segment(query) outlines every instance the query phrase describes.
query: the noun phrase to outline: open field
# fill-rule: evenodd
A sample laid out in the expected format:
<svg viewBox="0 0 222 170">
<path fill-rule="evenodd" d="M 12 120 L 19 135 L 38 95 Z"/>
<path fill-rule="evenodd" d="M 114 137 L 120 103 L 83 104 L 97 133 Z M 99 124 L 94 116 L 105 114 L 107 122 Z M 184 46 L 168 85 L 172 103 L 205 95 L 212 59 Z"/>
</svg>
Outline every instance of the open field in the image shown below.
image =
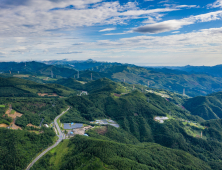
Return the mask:
<svg viewBox="0 0 222 170">
<path fill-rule="evenodd" d="M 6 124 L 0 124 L 0 128 L 1 127 L 5 128 L 9 126 Z"/>
<path fill-rule="evenodd" d="M 38 126 L 33 125 L 30 123 L 26 126 L 30 127 L 39 128 Z"/>
<path fill-rule="evenodd" d="M 31 130 L 28 132 L 32 132 L 36 134 L 40 134 L 40 132 L 39 131 Z"/>
<path fill-rule="evenodd" d="M 50 94 L 46 93 L 38 93 L 39 96 L 51 96 L 49 97 L 54 96 L 59 96 L 55 93 Z"/>
<path fill-rule="evenodd" d="M 5 107 L 5 105 L 0 105 L 0 109 L 2 107 Z"/>
<path fill-rule="evenodd" d="M 107 131 L 107 129 L 108 131 L 107 126 L 100 126 L 102 127 L 94 128 L 97 133 L 101 135 L 104 135 Z"/>
<path fill-rule="evenodd" d="M 69 140 L 65 139 L 66 140 L 62 140 L 64 141 L 60 143 L 57 147 L 53 148 L 50 152 L 52 154 L 55 154 L 54 155 L 55 156 L 51 157 L 50 162 L 52 164 L 56 166 L 54 167 L 59 167 L 60 165 L 59 166 L 60 161 L 65 154 L 67 154 L 69 148 L 68 147 Z M 53 153 L 58 153 L 56 154 Z"/>
<path fill-rule="evenodd" d="M 43 76 L 37 76 L 36 78 L 43 80 L 50 81 L 56 81 L 57 79 Z"/>
<path fill-rule="evenodd" d="M 24 75 L 20 74 L 22 75 L 19 74 L 17 75 L 13 75 L 13 77 L 21 78 L 24 77 L 29 77 L 29 75 Z"/>
</svg>

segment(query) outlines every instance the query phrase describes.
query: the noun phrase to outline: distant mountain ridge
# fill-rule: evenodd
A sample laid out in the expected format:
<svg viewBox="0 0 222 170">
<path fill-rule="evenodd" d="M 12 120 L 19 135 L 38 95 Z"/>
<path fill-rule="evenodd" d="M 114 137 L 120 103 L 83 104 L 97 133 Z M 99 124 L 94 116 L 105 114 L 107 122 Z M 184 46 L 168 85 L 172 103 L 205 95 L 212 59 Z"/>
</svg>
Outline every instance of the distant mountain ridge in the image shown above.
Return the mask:
<svg viewBox="0 0 222 170">
<path fill-rule="evenodd" d="M 55 60 L 47 61 L 43 61 L 43 63 L 50 65 L 66 65 L 73 68 L 73 69 L 80 70 L 85 70 L 95 67 L 102 66 L 113 65 L 111 66 L 116 65 L 120 65 L 118 66 L 125 65 L 131 65 L 129 64 L 125 64 L 114 62 L 103 62 L 97 61 L 90 59 L 86 60 L 70 60 L 72 61 L 66 60 Z"/>
<path fill-rule="evenodd" d="M 175 70 L 182 71 L 186 72 L 190 74 L 205 74 L 210 75 L 216 77 L 222 77 L 222 64 L 218 65 L 212 66 L 193 66 L 189 65 L 185 66 L 173 66 L 157 67 L 152 67 L 154 69 L 170 69 Z M 150 68 L 151 67 L 146 67 L 146 68 Z"/>
<path fill-rule="evenodd" d="M 163 89 L 182 94 L 184 88 L 186 94 L 192 97 L 202 95 L 206 95 L 215 92 L 222 91 L 222 77 L 214 77 L 210 75 L 202 74 L 201 73 L 195 74 L 188 72 L 179 70 L 175 70 L 164 68 L 149 68 L 139 67 L 134 65 L 117 63 L 99 62 L 93 60 L 81 61 L 73 61 L 61 60 L 57 61 L 51 61 L 47 63 L 55 65 L 48 65 L 43 63 L 35 62 L 20 62 L 22 63 L 8 62 L 0 63 L 0 72 L 4 73 L 0 75 L 1 77 L 8 76 L 12 76 L 12 74 L 19 75 L 16 74 L 27 74 L 30 76 L 22 78 L 30 80 L 40 83 L 51 83 L 62 78 L 73 78 L 78 80 L 87 82 L 92 80 L 96 80 L 105 77 L 117 82 L 125 82 L 131 84 L 139 84 L 144 85 L 151 88 Z M 49 81 L 44 81 L 48 77 L 53 78 Z M 41 76 L 46 77 L 41 79 Z M 71 65 L 74 64 L 75 66 Z"/>
</svg>

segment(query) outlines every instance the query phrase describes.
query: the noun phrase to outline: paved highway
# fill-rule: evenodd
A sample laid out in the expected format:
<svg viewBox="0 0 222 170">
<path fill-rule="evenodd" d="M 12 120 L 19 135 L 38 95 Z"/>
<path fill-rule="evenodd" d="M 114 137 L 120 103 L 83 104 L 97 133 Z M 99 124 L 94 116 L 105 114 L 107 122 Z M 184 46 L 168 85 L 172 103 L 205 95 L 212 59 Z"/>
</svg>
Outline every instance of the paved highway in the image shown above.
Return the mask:
<svg viewBox="0 0 222 170">
<path fill-rule="evenodd" d="M 57 135 L 59 138 L 56 143 L 49 147 L 45 150 L 39 155 L 30 163 L 26 169 L 27 170 L 29 170 L 35 163 L 36 162 L 44 155 L 53 148 L 57 146 L 65 137 L 66 136 L 62 133 L 60 128 L 57 122 L 58 119 L 70 109 L 70 107 L 65 111 L 64 111 L 54 119 L 54 123 L 56 128 L 58 132 L 58 135 Z"/>
</svg>

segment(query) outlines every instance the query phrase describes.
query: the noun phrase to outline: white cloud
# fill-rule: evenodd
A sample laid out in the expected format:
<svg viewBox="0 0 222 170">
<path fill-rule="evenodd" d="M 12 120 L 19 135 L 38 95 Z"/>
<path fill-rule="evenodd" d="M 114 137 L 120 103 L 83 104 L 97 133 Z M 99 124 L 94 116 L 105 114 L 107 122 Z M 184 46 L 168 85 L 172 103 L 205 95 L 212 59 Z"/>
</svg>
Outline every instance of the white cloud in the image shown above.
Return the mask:
<svg viewBox="0 0 222 170">
<path fill-rule="evenodd" d="M 98 32 L 103 32 L 116 30 L 116 28 L 105 28 L 107 29 L 103 29 Z"/>
<path fill-rule="evenodd" d="M 180 33 L 180 31 L 175 31 L 171 33 L 177 34 L 175 33 Z"/>
<path fill-rule="evenodd" d="M 222 0 L 218 0 L 212 4 L 208 4 L 207 6 L 211 8 L 215 8 L 222 7 Z"/>
<path fill-rule="evenodd" d="M 199 8 L 199 6 L 195 5 L 177 5 L 176 8 Z"/>
<path fill-rule="evenodd" d="M 160 3 L 168 3 L 170 1 L 168 0 L 164 0 L 162 1 L 158 2 Z"/>
<path fill-rule="evenodd" d="M 134 32 L 145 33 L 149 33 L 153 34 L 157 33 L 166 32 L 173 30 L 177 30 L 181 28 L 182 26 L 192 24 L 192 22 L 177 20 L 167 20 L 169 21 L 165 21 L 158 23 L 151 24 L 144 26 L 143 26 L 136 28 L 133 30 Z"/>
<path fill-rule="evenodd" d="M 0 38 L 0 51 L 4 54 L 5 58 L 0 59 L 3 60 L 7 59 L 9 60 L 13 59 L 17 60 L 21 60 L 21 56 L 25 59 L 38 57 L 39 60 L 44 59 L 56 59 L 54 58 L 61 59 L 65 58 L 72 59 L 87 59 L 92 57 L 94 59 L 106 61 L 111 61 L 135 63 L 145 63 L 144 61 L 151 63 L 159 63 L 160 61 L 166 65 L 170 61 L 175 62 L 175 65 L 196 64 L 206 64 L 206 60 L 210 65 L 222 63 L 221 55 L 222 51 L 221 47 L 222 45 L 222 28 L 218 28 L 204 29 L 202 30 L 184 34 L 178 34 L 166 36 L 139 36 L 128 38 L 114 39 L 116 40 L 100 40 L 93 42 L 87 42 L 80 38 L 78 39 L 72 39 L 57 37 L 33 37 L 27 38 L 21 37 L 16 37 Z M 195 57 L 196 63 L 192 61 Z"/>
<path fill-rule="evenodd" d="M 110 2 L 104 2 L 101 0 L 40 0 L 10 0 L 8 1 L 4 0 L 0 8 L 0 36 L 49 36 L 53 35 L 54 36 L 59 34 L 63 35 L 65 30 L 74 30 L 78 27 L 86 26 L 101 25 L 107 25 L 126 24 L 129 20 L 134 19 L 141 17 L 148 17 L 150 16 L 155 18 L 155 16 L 161 17 L 161 13 L 180 10 L 181 8 L 176 7 L 168 8 L 162 8 L 142 10 L 137 7 L 138 4 L 135 2 L 129 2 L 121 6 L 118 1 Z M 70 9 L 63 9 L 66 7 L 72 5 L 76 8 Z M 89 9 L 87 6 L 91 4 L 92 5 Z M 20 5 L 17 4 L 20 2 Z M 60 32 L 61 29 L 63 32 Z"/>
<path fill-rule="evenodd" d="M 217 12 L 212 12 L 204 14 L 194 16 L 190 16 L 190 17 L 178 20 L 169 20 L 157 23 L 147 25 L 138 27 L 138 28 L 133 29 L 134 32 L 145 33 L 150 33 L 150 34 L 166 32 L 174 30 L 177 30 L 186 25 L 190 25 L 199 22 L 207 22 L 215 20 L 219 20 L 222 19 L 222 11 L 215 11 Z"/>
<path fill-rule="evenodd" d="M 125 31 L 121 33 L 112 33 L 102 34 L 105 35 L 120 35 L 132 33 L 134 32 L 131 30 L 129 31 Z"/>
</svg>

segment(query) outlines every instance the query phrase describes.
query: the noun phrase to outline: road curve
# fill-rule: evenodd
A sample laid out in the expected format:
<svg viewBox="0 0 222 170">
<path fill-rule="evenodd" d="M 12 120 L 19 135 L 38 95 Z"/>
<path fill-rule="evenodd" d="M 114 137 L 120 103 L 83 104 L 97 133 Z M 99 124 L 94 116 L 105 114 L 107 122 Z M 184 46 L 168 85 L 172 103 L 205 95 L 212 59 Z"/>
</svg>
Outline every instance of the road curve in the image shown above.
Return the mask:
<svg viewBox="0 0 222 170">
<path fill-rule="evenodd" d="M 30 163 L 26 169 L 27 170 L 29 170 L 35 163 L 36 162 L 44 155 L 53 148 L 57 146 L 65 137 L 63 133 L 62 133 L 60 128 L 57 122 L 58 119 L 70 109 L 70 107 L 65 111 L 64 111 L 54 119 L 54 123 L 56 128 L 58 132 L 58 135 L 57 135 L 59 138 L 56 143 L 49 147 L 45 150 L 39 155 Z"/>
</svg>

